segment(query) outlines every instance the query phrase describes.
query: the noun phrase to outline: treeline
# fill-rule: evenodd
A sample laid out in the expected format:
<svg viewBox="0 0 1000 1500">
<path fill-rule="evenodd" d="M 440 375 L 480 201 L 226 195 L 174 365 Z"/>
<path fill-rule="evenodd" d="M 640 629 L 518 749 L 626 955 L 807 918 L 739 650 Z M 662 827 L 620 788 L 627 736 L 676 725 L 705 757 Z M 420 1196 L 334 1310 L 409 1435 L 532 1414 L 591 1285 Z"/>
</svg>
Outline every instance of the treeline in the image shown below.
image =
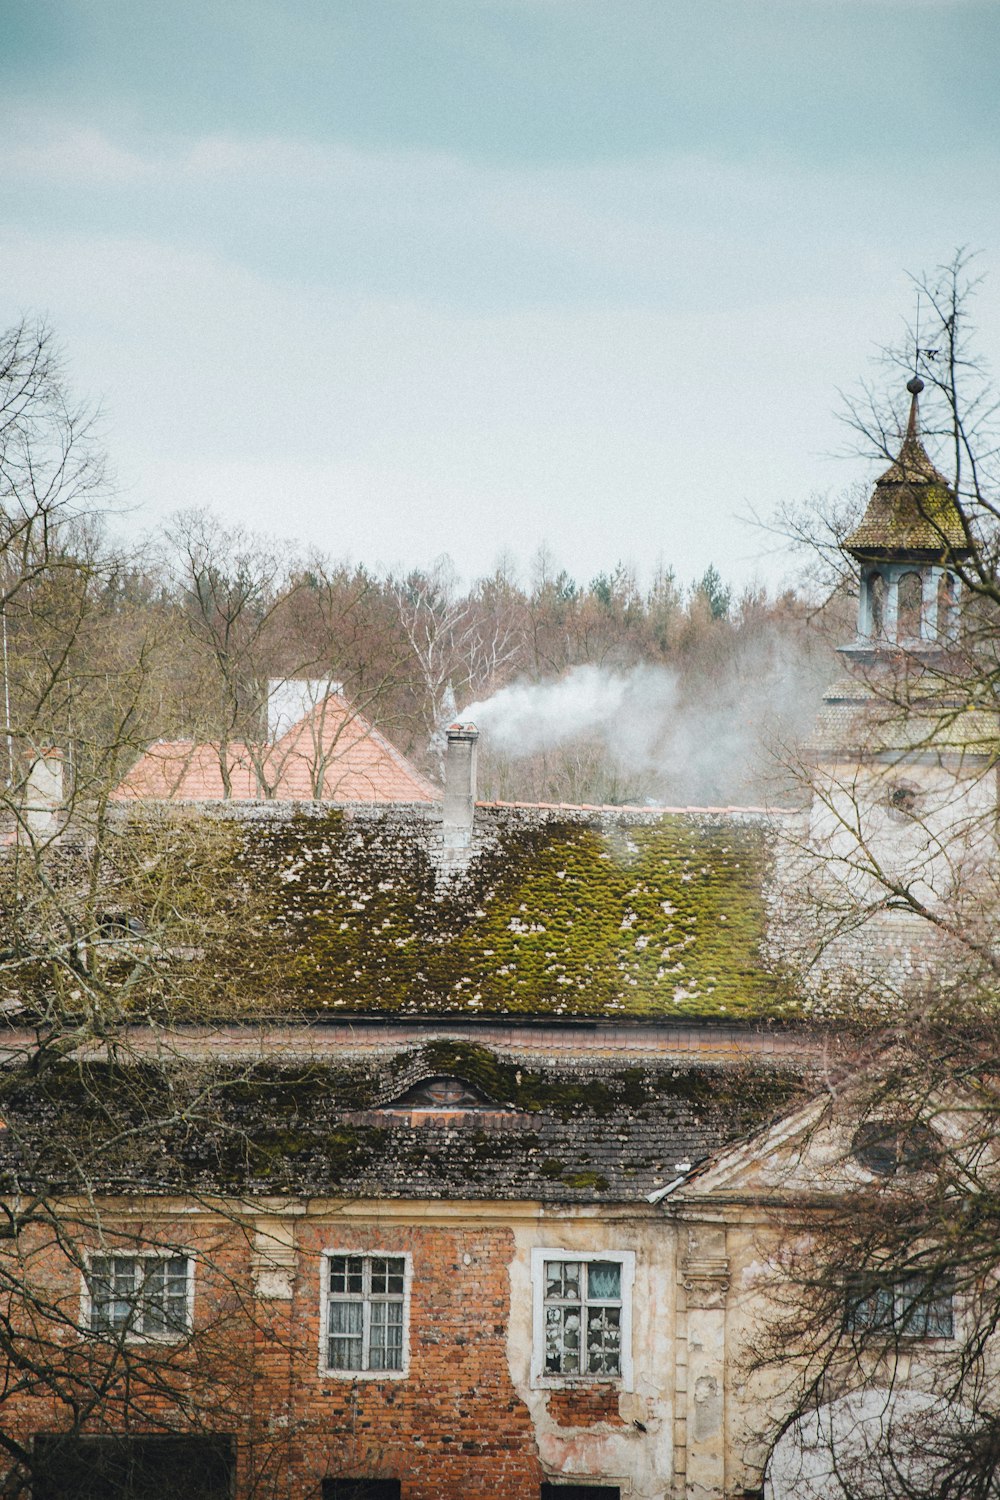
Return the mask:
<svg viewBox="0 0 1000 1500">
<path fill-rule="evenodd" d="M 208 510 L 184 510 L 142 544 L 124 543 L 115 530 L 106 474 L 87 410 L 71 405 L 48 330 L 23 325 L 0 340 L 0 602 L 4 635 L 3 708 L 7 773 L 16 776 L 18 755 L 49 741 L 71 752 L 78 774 L 101 786 L 123 774 L 142 748 L 153 740 L 260 741 L 266 732 L 267 682 L 276 678 L 325 678 L 341 684 L 348 700 L 421 766 L 436 774 L 441 727 L 465 707 L 516 681 L 543 682 L 585 665 L 621 675 L 643 666 L 667 670 L 677 715 L 731 693 L 734 673 L 750 678 L 784 652 L 789 670 L 812 655 L 805 602 L 790 591 L 775 598 L 758 589 L 734 596 L 713 566 L 688 587 L 661 565 L 647 587 L 621 562 L 586 583 L 572 579 L 542 547 L 524 579 L 505 565 L 467 585 L 444 558 L 400 577 L 222 525 Z M 617 756 L 607 734 L 595 742 L 584 728 L 575 740 L 523 756 L 511 747 L 484 756 L 484 793 L 547 800 L 616 800 L 673 795 L 653 757 L 643 766 Z"/>
</svg>

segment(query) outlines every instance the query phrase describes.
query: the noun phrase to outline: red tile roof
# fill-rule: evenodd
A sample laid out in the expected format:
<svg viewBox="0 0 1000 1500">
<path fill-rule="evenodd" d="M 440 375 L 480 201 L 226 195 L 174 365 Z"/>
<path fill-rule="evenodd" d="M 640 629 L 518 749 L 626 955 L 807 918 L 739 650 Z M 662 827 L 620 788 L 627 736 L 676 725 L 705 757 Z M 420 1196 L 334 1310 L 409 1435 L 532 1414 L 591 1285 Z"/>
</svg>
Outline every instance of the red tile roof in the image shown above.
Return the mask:
<svg viewBox="0 0 1000 1500">
<path fill-rule="evenodd" d="M 271 746 L 251 747 L 242 742 L 231 742 L 226 749 L 233 799 L 243 800 L 272 796 L 279 800 L 311 800 L 395 802 L 436 800 L 441 793 L 382 735 L 338 693 L 329 695 Z M 217 800 L 225 797 L 218 742 L 158 741 L 144 753 L 112 794 L 119 800 Z"/>
</svg>

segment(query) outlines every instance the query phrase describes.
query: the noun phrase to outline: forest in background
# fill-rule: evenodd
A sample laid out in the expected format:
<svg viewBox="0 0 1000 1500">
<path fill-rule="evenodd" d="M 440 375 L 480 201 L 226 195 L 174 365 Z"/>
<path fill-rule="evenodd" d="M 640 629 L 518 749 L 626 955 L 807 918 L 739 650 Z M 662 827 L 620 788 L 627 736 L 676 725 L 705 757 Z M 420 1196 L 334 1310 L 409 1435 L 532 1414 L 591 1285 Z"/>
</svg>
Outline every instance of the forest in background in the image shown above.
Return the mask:
<svg viewBox="0 0 1000 1500">
<path fill-rule="evenodd" d="M 634 566 L 618 560 L 588 582 L 576 581 L 541 544 L 525 579 L 507 564 L 470 583 L 459 579 L 447 557 L 405 574 L 382 572 L 221 523 L 208 509 L 182 509 L 144 541 L 125 540 L 116 524 L 113 488 L 88 407 L 73 405 L 50 330 L 26 323 L 0 337 L 4 502 L 0 544 L 7 772 L 19 781 L 18 759 L 50 743 L 65 750 L 81 785 L 110 786 L 155 739 L 188 739 L 220 745 L 264 739 L 268 680 L 322 677 L 341 684 L 348 701 L 429 774 L 439 776 L 443 726 L 474 704 L 482 730 L 480 795 L 514 800 L 723 804 L 759 802 L 772 791 L 769 750 L 806 729 L 832 658 L 806 596 L 751 588 L 736 596 L 713 566 L 687 586 L 662 562 L 643 585 Z M 644 539 L 635 538 L 628 550 L 643 559 Z"/>
</svg>

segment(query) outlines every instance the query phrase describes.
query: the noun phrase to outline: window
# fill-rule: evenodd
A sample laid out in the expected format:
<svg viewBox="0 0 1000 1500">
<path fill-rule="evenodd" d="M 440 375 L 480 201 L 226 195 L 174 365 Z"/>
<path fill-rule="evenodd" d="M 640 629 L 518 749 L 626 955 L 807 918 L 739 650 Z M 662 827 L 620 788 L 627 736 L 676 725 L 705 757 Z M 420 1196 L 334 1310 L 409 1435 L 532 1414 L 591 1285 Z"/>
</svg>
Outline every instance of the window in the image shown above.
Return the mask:
<svg viewBox="0 0 1000 1500">
<path fill-rule="evenodd" d="M 459 1111 L 493 1109 L 497 1107 L 484 1093 L 460 1078 L 446 1075 L 426 1079 L 410 1088 L 401 1096 L 380 1107 L 391 1111 L 402 1110 L 407 1111 L 429 1109 Z"/>
<path fill-rule="evenodd" d="M 868 583 L 869 615 L 869 636 L 873 638 L 883 637 L 885 625 L 885 580 L 880 573 L 876 572 L 870 575 Z"/>
<path fill-rule="evenodd" d="M 951 1338 L 954 1331 L 953 1284 L 949 1278 L 930 1286 L 921 1278 L 872 1275 L 855 1279 L 848 1290 L 847 1325 L 850 1331 L 859 1333 L 880 1332 L 913 1339 Z"/>
<path fill-rule="evenodd" d="M 890 788 L 886 805 L 890 817 L 894 822 L 907 823 L 914 819 L 918 812 L 918 789 L 907 783 L 896 783 Z"/>
<path fill-rule="evenodd" d="M 97 914 L 97 926 L 102 937 L 113 939 L 123 939 L 128 938 L 139 939 L 148 935 L 148 930 L 141 919 L 120 911 L 102 911 Z"/>
<path fill-rule="evenodd" d="M 343 1374 L 368 1373 L 404 1373 L 407 1348 L 408 1292 L 408 1257 L 330 1252 L 325 1261 L 325 1310 L 323 1368 L 326 1373 Z"/>
<path fill-rule="evenodd" d="M 940 1142 L 933 1130 L 919 1121 L 901 1122 L 870 1120 L 861 1126 L 855 1135 L 852 1146 L 853 1155 L 872 1175 L 889 1178 L 900 1172 L 931 1170 L 937 1165 L 940 1155 Z"/>
<path fill-rule="evenodd" d="M 904 643 L 918 640 L 922 633 L 922 618 L 923 586 L 921 576 L 915 572 L 906 572 L 899 578 L 897 588 L 897 640 Z"/>
<path fill-rule="evenodd" d="M 400 1500 L 401 1492 L 400 1481 L 392 1479 L 334 1478 L 325 1478 L 322 1482 L 322 1500 Z"/>
<path fill-rule="evenodd" d="M 949 643 L 954 641 L 957 629 L 958 598 L 957 579 L 946 571 L 939 576 L 937 595 L 937 630 L 939 639 Z"/>
<path fill-rule="evenodd" d="M 634 1274 L 634 1253 L 626 1252 L 579 1253 L 560 1250 L 537 1250 L 533 1252 L 534 1326 L 532 1376 L 538 1383 L 560 1383 L 565 1380 L 620 1379 L 628 1389 L 631 1383 L 631 1291 Z"/>
<path fill-rule="evenodd" d="M 154 1339 L 179 1338 L 191 1330 L 191 1263 L 188 1257 L 144 1254 L 111 1254 L 91 1257 L 86 1275 L 86 1325 L 92 1332 L 118 1334 Z"/>
</svg>

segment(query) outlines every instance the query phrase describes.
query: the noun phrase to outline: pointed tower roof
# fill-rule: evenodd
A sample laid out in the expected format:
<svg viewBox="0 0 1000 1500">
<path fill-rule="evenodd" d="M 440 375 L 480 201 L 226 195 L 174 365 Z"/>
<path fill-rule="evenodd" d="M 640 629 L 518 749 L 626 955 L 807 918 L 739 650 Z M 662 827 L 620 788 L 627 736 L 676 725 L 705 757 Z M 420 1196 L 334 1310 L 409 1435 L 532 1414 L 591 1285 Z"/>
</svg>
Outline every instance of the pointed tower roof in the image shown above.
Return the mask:
<svg viewBox="0 0 1000 1500">
<path fill-rule="evenodd" d="M 966 556 L 970 551 L 954 491 L 930 460 L 919 435 L 918 397 L 925 385 L 916 375 L 906 386 L 912 397 L 907 428 L 898 456 L 877 481 L 861 522 L 844 540 L 844 548 L 860 560 L 909 557 L 926 561 Z"/>
</svg>

